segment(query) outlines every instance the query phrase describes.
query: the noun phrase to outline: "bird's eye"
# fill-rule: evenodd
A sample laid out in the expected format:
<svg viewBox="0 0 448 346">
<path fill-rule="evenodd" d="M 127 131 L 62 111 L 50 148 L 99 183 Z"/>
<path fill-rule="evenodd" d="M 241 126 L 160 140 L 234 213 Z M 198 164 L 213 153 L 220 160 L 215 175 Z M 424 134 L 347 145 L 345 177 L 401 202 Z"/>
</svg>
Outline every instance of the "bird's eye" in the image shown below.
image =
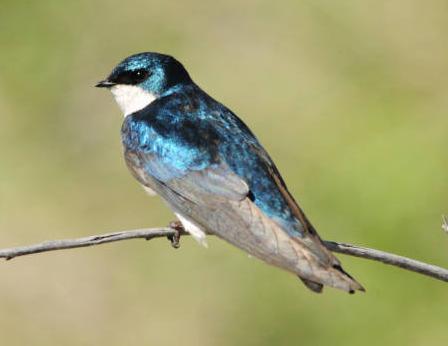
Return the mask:
<svg viewBox="0 0 448 346">
<path fill-rule="evenodd" d="M 135 74 L 136 78 L 140 78 L 144 75 L 144 71 L 142 70 L 139 70 L 135 71 Z"/>
<path fill-rule="evenodd" d="M 115 79 L 117 84 L 137 85 L 138 84 L 144 81 L 150 74 L 148 70 L 144 69 L 138 69 L 136 70 L 130 70 L 121 72 Z"/>
<path fill-rule="evenodd" d="M 147 70 L 143 69 L 137 69 L 139 70 L 130 71 L 130 80 L 133 82 L 130 84 L 138 84 L 143 81 L 148 77 L 149 73 Z"/>
</svg>

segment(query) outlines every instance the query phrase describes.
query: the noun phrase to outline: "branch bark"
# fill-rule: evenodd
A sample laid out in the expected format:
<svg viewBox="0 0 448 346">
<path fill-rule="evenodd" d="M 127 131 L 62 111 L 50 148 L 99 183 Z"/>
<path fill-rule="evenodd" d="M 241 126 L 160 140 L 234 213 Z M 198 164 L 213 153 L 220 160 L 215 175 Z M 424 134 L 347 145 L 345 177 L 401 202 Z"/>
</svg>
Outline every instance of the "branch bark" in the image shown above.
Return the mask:
<svg viewBox="0 0 448 346">
<path fill-rule="evenodd" d="M 33 245 L 10 248 L 0 250 L 0 258 L 4 258 L 10 260 L 16 257 L 51 251 L 93 246 L 108 243 L 132 239 L 143 239 L 150 240 L 156 238 L 166 237 L 171 240 L 173 246 L 178 247 L 177 241 L 179 234 L 184 235 L 188 234 L 173 228 L 148 228 L 109 233 L 73 239 L 68 239 L 47 241 Z M 411 271 L 443 281 L 448 282 L 448 269 L 429 264 L 398 255 L 364 247 L 332 241 L 324 241 L 325 245 L 332 251 L 338 253 L 373 260 Z"/>
</svg>

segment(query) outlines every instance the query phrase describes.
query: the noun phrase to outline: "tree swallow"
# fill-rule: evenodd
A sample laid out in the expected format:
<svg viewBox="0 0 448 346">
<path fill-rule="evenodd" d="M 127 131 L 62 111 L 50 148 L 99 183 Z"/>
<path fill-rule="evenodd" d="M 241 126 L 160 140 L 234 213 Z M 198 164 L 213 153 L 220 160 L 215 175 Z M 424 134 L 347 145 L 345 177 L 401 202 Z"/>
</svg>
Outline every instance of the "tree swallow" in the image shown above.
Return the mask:
<svg viewBox="0 0 448 346">
<path fill-rule="evenodd" d="M 321 239 L 288 190 L 275 164 L 249 128 L 228 108 L 211 97 L 195 84 L 182 64 L 171 56 L 150 52 L 145 52 L 128 57 L 118 64 L 106 79 L 95 86 L 110 89 L 125 117 L 121 132 L 125 160 L 132 174 L 149 193 L 160 195 L 174 212 L 185 230 L 204 245 L 206 232 L 213 234 L 268 263 L 296 274 L 308 288 L 315 292 L 321 292 L 325 284 L 352 293 L 363 288 L 356 280 L 343 270 L 338 260 L 324 245 Z"/>
</svg>

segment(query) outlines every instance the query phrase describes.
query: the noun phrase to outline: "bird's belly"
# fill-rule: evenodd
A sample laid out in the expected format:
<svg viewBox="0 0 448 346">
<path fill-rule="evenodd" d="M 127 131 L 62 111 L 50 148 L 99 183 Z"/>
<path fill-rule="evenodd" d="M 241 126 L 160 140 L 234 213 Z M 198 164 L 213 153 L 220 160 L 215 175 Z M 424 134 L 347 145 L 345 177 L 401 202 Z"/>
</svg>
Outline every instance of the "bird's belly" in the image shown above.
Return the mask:
<svg viewBox="0 0 448 346">
<path fill-rule="evenodd" d="M 189 219 L 178 213 L 175 213 L 177 217 L 180 221 L 187 232 L 190 233 L 197 242 L 205 247 L 208 247 L 206 239 L 206 233 L 202 230 L 195 224 L 189 220 Z"/>
<path fill-rule="evenodd" d="M 154 190 L 148 187 L 143 185 L 144 186 L 142 186 L 145 191 L 148 195 L 152 197 L 152 196 L 156 196 L 157 194 Z"/>
</svg>

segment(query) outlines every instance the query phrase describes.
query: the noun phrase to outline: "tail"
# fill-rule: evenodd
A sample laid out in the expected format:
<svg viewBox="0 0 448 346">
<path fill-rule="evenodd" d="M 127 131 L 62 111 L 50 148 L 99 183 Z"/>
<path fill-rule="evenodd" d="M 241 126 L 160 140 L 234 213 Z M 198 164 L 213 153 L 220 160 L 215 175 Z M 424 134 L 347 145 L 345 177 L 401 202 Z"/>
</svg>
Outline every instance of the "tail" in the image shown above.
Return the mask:
<svg viewBox="0 0 448 346">
<path fill-rule="evenodd" d="M 298 241 L 300 243 L 310 250 L 310 252 L 313 256 L 314 262 L 318 266 L 314 266 L 314 271 L 312 277 L 304 277 L 299 275 L 299 277 L 306 287 L 316 293 L 322 293 L 324 285 L 340 289 L 352 294 L 358 291 L 365 292 L 365 288 L 343 269 L 339 261 L 332 252 L 327 249 L 318 235 L 312 227 L 313 232 L 306 237 Z"/>
<path fill-rule="evenodd" d="M 288 190 L 277 169 L 273 166 L 272 176 L 285 200 L 296 218 L 304 229 L 301 229 L 302 237 L 290 237 L 291 245 L 295 251 L 296 256 L 299 260 L 296 266 L 295 272 L 306 286 L 314 292 L 321 293 L 324 285 L 344 290 L 352 294 L 357 290 L 366 291 L 356 280 L 343 270 L 338 259 L 328 250 L 320 238 L 318 234 Z"/>
<path fill-rule="evenodd" d="M 298 277 L 303 283 L 306 287 L 315 293 L 322 293 L 324 285 L 304 278 L 301 278 L 299 275 Z"/>
<path fill-rule="evenodd" d="M 350 294 L 354 294 L 357 290 L 360 291 L 365 292 L 365 288 L 356 281 L 351 275 L 344 271 L 340 265 L 334 265 L 333 269 L 340 272 L 341 275 L 346 277 L 342 281 L 347 284 L 341 285 L 341 283 L 336 284 L 330 284 L 329 286 L 342 289 L 346 291 Z M 298 276 L 298 277 L 303 283 L 306 287 L 315 293 L 322 293 L 324 284 L 319 282 L 314 281 Z"/>
<path fill-rule="evenodd" d="M 214 218 L 210 218 L 206 209 L 202 212 L 206 220 L 204 229 L 211 229 L 213 233 L 250 254 L 270 264 L 295 274 L 299 276 L 308 288 L 316 292 L 322 291 L 322 285 L 329 286 L 349 292 L 364 291 L 363 287 L 354 279 L 342 269 L 339 261 L 326 247 L 310 224 L 306 222 L 302 215 L 303 225 L 307 225 L 306 232 L 302 232 L 300 236 L 293 236 L 281 225 L 261 211 L 248 197 L 241 201 L 229 201 L 226 207 L 219 207 L 219 213 L 211 209 Z"/>
</svg>

